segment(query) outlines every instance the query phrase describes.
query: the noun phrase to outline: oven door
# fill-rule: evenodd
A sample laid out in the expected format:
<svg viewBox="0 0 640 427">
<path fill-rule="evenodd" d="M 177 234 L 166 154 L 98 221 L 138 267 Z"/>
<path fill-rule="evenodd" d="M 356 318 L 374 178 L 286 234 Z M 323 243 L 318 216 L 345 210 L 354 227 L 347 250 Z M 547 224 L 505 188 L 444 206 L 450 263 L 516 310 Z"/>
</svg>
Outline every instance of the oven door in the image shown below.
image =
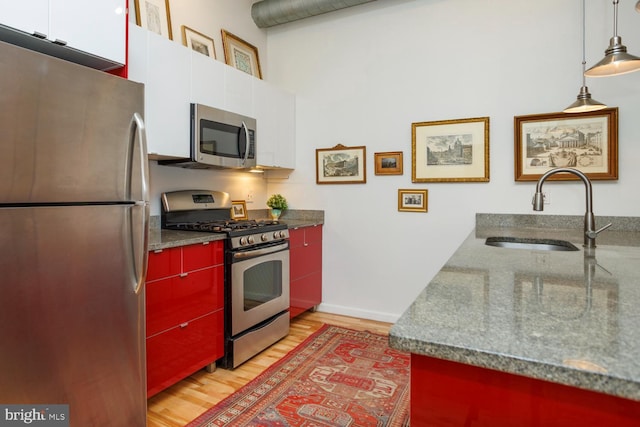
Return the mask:
<svg viewBox="0 0 640 427">
<path fill-rule="evenodd" d="M 231 254 L 231 279 L 230 283 L 231 305 L 231 335 L 234 336 L 284 311 L 289 309 L 289 241 L 247 250 L 238 251 Z"/>
</svg>

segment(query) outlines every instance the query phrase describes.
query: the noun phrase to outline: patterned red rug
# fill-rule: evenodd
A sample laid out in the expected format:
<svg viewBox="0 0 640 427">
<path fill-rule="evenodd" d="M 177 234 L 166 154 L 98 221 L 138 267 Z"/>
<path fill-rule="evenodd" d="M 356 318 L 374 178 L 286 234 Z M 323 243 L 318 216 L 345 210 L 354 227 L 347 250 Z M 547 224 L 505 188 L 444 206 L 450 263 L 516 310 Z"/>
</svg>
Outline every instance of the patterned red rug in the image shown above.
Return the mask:
<svg viewBox="0 0 640 427">
<path fill-rule="evenodd" d="M 390 348 L 386 336 L 328 325 L 324 326 L 252 381 L 191 422 L 187 427 L 234 426 L 297 427 L 344 426 L 357 427 L 380 426 L 401 427 L 409 425 L 409 391 L 410 355 Z"/>
</svg>

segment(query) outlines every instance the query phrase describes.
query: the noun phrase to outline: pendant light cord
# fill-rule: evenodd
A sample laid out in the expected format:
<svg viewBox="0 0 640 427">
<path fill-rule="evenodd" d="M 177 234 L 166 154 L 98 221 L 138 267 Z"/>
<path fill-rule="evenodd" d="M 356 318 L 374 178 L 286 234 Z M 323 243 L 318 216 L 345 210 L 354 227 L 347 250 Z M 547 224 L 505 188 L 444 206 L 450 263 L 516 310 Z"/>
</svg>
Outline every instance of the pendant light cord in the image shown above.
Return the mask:
<svg viewBox="0 0 640 427">
<path fill-rule="evenodd" d="M 586 86 L 586 78 L 585 74 L 586 68 L 586 10 L 585 12 L 586 6 L 586 0 L 583 0 L 582 3 L 582 74 L 583 86 Z"/>
<path fill-rule="evenodd" d="M 617 29 L 618 19 L 618 6 L 619 0 L 613 0 L 614 8 L 614 37 L 617 37 L 618 33 Z"/>
</svg>

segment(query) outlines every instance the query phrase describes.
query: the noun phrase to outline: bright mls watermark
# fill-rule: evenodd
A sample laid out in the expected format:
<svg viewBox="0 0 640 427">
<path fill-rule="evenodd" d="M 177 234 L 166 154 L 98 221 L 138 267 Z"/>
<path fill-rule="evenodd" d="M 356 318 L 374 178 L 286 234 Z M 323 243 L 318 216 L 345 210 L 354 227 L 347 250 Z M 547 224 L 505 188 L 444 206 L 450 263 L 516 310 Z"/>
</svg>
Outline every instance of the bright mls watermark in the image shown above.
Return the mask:
<svg viewBox="0 0 640 427">
<path fill-rule="evenodd" d="M 69 405 L 56 404 L 48 405 L 35 405 L 31 404 L 9 405 L 0 404 L 0 427 L 9 427 L 29 425 L 40 427 L 69 427 Z"/>
</svg>

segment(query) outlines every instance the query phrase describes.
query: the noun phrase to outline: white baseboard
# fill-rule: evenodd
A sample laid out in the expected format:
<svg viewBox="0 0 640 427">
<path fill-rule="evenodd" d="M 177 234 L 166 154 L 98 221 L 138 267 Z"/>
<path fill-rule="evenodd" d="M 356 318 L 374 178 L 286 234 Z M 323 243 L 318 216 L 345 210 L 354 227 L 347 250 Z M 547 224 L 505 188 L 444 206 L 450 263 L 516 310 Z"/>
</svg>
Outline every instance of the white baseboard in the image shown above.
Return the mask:
<svg viewBox="0 0 640 427">
<path fill-rule="evenodd" d="M 399 319 L 400 315 L 396 314 L 379 312 L 366 310 L 357 309 L 352 307 L 348 307 L 329 304 L 321 303 L 318 307 L 316 311 L 328 313 L 348 316 L 391 323 L 395 323 Z"/>
</svg>

